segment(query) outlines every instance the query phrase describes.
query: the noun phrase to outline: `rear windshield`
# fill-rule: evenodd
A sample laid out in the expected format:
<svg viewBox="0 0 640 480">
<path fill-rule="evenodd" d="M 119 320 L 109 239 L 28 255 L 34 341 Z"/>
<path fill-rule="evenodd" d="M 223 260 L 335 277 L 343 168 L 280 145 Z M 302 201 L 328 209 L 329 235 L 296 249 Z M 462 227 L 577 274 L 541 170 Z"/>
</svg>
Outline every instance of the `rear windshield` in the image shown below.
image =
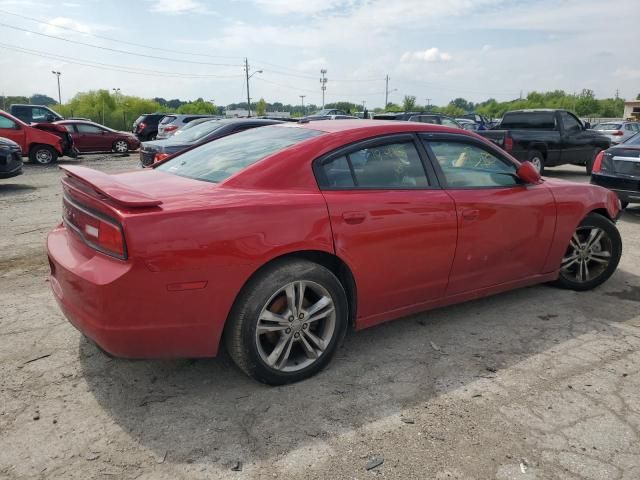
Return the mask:
<svg viewBox="0 0 640 480">
<path fill-rule="evenodd" d="M 625 141 L 622 143 L 625 145 L 640 145 L 640 133 L 638 133 L 633 136 L 629 138 Z"/>
<path fill-rule="evenodd" d="M 160 124 L 166 124 L 170 123 L 177 118 L 175 117 L 177 116 L 166 116 L 161 120 Z"/>
<path fill-rule="evenodd" d="M 619 130 L 622 128 L 622 124 L 618 123 L 602 123 L 597 125 L 593 128 L 596 130 Z"/>
<path fill-rule="evenodd" d="M 555 112 L 514 112 L 505 114 L 500 124 L 500 128 L 505 129 L 542 129 L 551 130 L 555 129 Z"/>
<path fill-rule="evenodd" d="M 156 167 L 158 170 L 189 178 L 217 183 L 222 181 L 264 158 L 279 151 L 308 139 L 321 135 L 324 132 L 296 127 L 267 126 L 255 128 L 219 139 L 188 151 Z"/>
<path fill-rule="evenodd" d="M 180 137 L 174 141 L 181 143 L 194 143 L 227 124 L 227 123 L 214 120 L 210 120 L 199 124 L 187 129 L 182 130 Z"/>
</svg>

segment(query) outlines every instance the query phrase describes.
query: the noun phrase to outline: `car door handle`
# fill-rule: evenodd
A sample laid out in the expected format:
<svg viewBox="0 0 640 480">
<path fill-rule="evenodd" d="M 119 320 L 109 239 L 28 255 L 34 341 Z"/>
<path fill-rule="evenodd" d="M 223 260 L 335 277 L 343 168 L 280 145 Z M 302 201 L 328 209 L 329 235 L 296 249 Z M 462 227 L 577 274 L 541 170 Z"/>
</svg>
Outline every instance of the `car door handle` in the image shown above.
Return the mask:
<svg viewBox="0 0 640 480">
<path fill-rule="evenodd" d="M 479 210 L 475 209 L 467 209 L 469 210 L 464 210 L 462 213 L 462 218 L 465 220 L 469 221 L 473 221 L 478 219 L 480 213 Z"/>
<path fill-rule="evenodd" d="M 366 216 L 364 212 L 350 211 L 352 212 L 343 212 L 342 216 L 345 222 L 351 224 L 357 224 L 361 223 L 365 220 Z"/>
</svg>

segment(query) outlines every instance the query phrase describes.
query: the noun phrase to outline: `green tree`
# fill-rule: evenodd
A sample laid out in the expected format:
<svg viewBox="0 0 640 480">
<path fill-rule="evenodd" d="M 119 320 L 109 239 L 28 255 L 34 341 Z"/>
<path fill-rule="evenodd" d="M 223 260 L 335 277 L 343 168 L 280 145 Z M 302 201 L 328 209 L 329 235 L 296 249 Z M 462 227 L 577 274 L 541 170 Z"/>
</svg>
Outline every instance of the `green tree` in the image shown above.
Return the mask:
<svg viewBox="0 0 640 480">
<path fill-rule="evenodd" d="M 32 104 L 39 105 L 49 106 L 56 105 L 58 102 L 54 99 L 46 95 L 42 94 L 36 94 L 38 93 L 31 95 L 31 100 L 30 100 Z"/>
<path fill-rule="evenodd" d="M 470 102 L 463 98 L 456 98 L 449 103 L 458 108 L 466 113 L 471 112 L 474 110 L 474 106 L 473 102 Z"/>
<path fill-rule="evenodd" d="M 411 95 L 405 95 L 403 99 L 403 106 L 404 111 L 408 112 L 414 110 L 416 106 L 416 97 Z"/>
<path fill-rule="evenodd" d="M 266 114 L 267 110 L 267 102 L 263 99 L 265 98 L 260 98 L 256 105 L 256 115 L 259 116 L 263 116 Z"/>
<path fill-rule="evenodd" d="M 636 96 L 636 100 L 640 100 L 640 93 Z"/>
</svg>

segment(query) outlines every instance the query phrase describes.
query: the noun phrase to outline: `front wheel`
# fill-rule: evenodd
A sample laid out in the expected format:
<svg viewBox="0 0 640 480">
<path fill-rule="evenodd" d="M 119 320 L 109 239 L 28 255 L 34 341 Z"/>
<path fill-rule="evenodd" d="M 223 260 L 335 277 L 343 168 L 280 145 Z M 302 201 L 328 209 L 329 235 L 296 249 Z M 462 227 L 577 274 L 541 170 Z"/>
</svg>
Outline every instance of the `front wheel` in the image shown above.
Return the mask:
<svg viewBox="0 0 640 480">
<path fill-rule="evenodd" d="M 114 152 L 121 154 L 127 153 L 129 149 L 128 143 L 124 140 L 118 140 L 114 143 L 112 148 Z"/>
<path fill-rule="evenodd" d="M 29 153 L 29 158 L 31 162 L 41 165 L 46 165 L 51 164 L 57 161 L 58 156 L 58 152 L 50 146 L 46 145 L 35 145 Z"/>
<path fill-rule="evenodd" d="M 538 171 L 540 175 L 544 174 L 545 163 L 543 154 L 539 150 L 534 150 L 529 152 L 528 159 Z"/>
<path fill-rule="evenodd" d="M 225 331 L 224 339 L 227 350 L 234 361 L 245 373 L 259 381 L 273 385 L 279 385 L 299 381 L 315 374 L 328 364 L 345 335 L 348 322 L 348 309 L 345 290 L 334 274 L 323 266 L 304 260 L 289 260 L 276 263 L 268 267 L 247 284 L 237 300 Z"/>
<path fill-rule="evenodd" d="M 607 218 L 599 214 L 591 213 L 582 221 L 571 238 L 561 264 L 560 275 L 555 284 L 560 287 L 580 291 L 593 289 L 603 283 L 614 273 L 620 260 L 622 249 L 621 237 L 615 224 Z"/>
</svg>

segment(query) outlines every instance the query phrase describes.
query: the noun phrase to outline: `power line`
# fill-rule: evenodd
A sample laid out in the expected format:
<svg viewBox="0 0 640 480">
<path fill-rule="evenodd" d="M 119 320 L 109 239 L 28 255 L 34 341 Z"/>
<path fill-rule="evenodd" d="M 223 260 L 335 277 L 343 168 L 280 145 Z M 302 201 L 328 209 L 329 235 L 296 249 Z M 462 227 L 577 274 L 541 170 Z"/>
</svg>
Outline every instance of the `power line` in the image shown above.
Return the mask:
<svg viewBox="0 0 640 480">
<path fill-rule="evenodd" d="M 171 49 L 137 43 L 91 33 L 65 26 L 54 25 L 54 24 L 35 18 L 0 9 L 0 13 L 11 15 L 20 18 L 28 20 L 51 27 L 78 33 L 100 39 L 149 49 L 163 51 L 173 53 L 213 58 L 219 58 L 238 59 L 234 56 L 226 56 L 197 53 Z"/>
<path fill-rule="evenodd" d="M 49 38 L 66 42 L 90 47 L 113 52 L 126 54 L 135 56 L 162 60 L 183 63 L 195 64 L 213 66 L 242 66 L 239 64 L 229 64 L 205 62 L 179 59 L 139 53 L 96 45 L 88 43 L 47 34 L 26 29 L 10 25 L 4 23 L 0 23 L 0 26 Z"/>
<path fill-rule="evenodd" d="M 8 44 L 0 43 L 0 48 L 11 50 L 43 58 L 57 60 L 79 65 L 106 70 L 142 75 L 147 76 L 175 78 L 205 79 L 228 78 L 238 78 L 243 75 L 222 75 L 200 74 L 187 74 L 171 72 L 141 69 L 137 67 L 124 67 L 116 65 L 97 62 L 90 60 L 77 59 L 70 57 L 50 53 L 37 50 L 28 49 Z"/>
</svg>

